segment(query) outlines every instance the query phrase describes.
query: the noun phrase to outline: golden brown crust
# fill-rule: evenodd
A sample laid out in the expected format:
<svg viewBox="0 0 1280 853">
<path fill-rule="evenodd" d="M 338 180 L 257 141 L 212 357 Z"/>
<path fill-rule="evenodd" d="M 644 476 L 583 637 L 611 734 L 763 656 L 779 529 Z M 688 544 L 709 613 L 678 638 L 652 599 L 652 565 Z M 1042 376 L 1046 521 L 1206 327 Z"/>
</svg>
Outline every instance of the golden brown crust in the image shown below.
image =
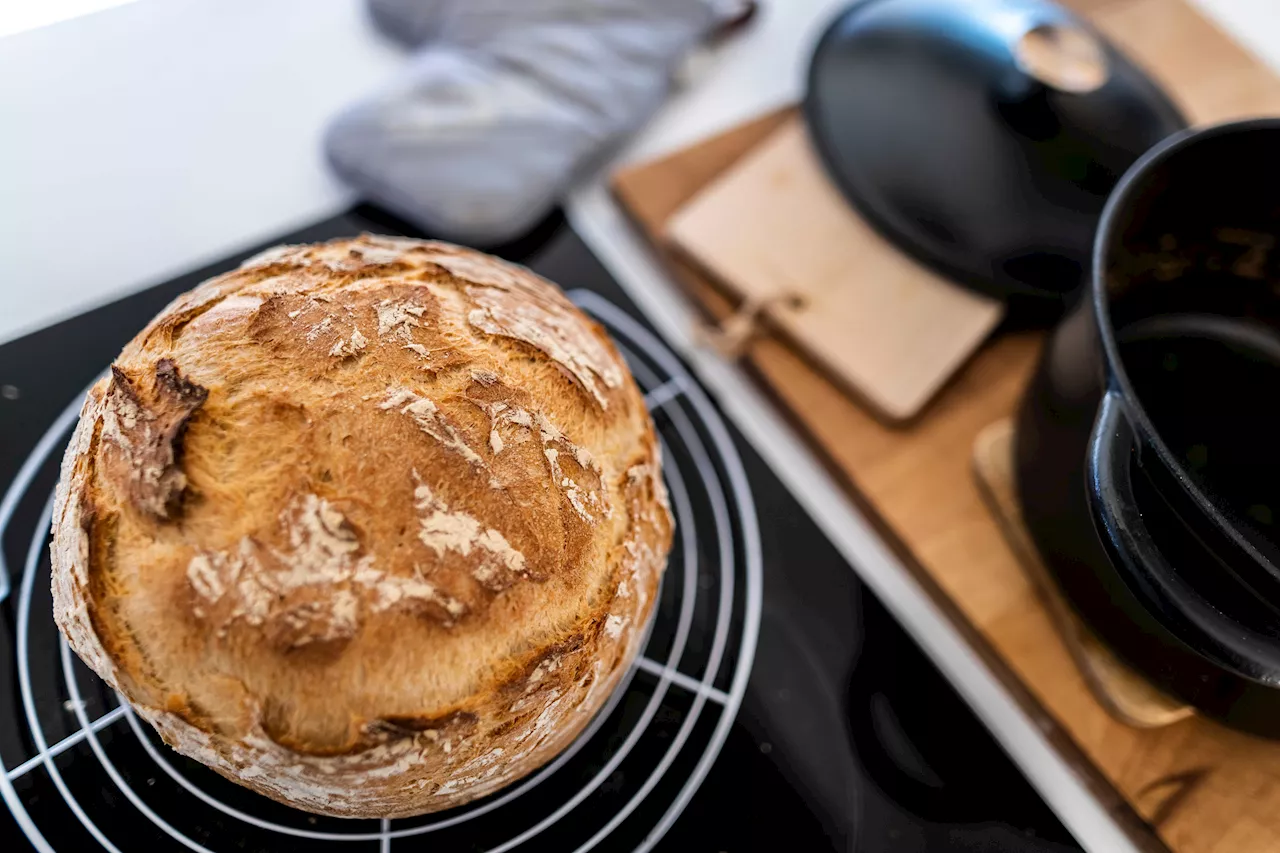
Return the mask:
<svg viewBox="0 0 1280 853">
<path fill-rule="evenodd" d="M 178 298 L 126 347 L 107 378 L 92 389 L 64 461 L 55 510 L 53 581 L 56 620 L 76 652 L 140 711 L 176 749 L 273 798 L 318 813 L 359 817 L 421 814 L 466 802 L 521 777 L 565 747 L 603 703 L 633 655 L 653 603 L 672 535 L 656 441 L 641 395 L 607 337 L 553 287 L 522 268 L 446 244 L 366 236 L 354 240 L 272 250 Z"/>
</svg>

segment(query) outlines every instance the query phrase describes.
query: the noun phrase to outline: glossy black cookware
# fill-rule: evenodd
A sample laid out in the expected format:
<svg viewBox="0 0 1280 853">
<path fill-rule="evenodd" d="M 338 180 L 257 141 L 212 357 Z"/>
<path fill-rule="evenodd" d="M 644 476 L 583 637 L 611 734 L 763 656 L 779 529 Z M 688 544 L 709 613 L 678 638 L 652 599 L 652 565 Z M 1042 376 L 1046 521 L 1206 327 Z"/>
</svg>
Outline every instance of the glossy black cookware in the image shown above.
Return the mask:
<svg viewBox="0 0 1280 853">
<path fill-rule="evenodd" d="M 1276 736 L 1280 730 L 1280 357 L 1280 222 L 1280 118 L 1233 124 L 1177 135 L 1144 156 L 1124 177 L 1103 213 L 1096 246 L 1091 293 L 1051 337 L 1018 415 L 1017 484 L 1028 527 L 1065 595 L 1092 628 L 1126 660 L 1164 690 L 1233 725 Z"/>
<path fill-rule="evenodd" d="M 1084 288 L 1095 229 L 1106 198 L 1124 171 L 1152 145 L 1187 126 L 1178 109 L 1158 86 L 1081 18 L 1047 0 L 863 0 L 835 19 L 814 50 L 804 110 L 816 147 L 835 183 L 863 216 L 900 249 L 952 279 L 1006 301 L 1011 315 L 1023 321 L 1056 320 Z"/>
</svg>

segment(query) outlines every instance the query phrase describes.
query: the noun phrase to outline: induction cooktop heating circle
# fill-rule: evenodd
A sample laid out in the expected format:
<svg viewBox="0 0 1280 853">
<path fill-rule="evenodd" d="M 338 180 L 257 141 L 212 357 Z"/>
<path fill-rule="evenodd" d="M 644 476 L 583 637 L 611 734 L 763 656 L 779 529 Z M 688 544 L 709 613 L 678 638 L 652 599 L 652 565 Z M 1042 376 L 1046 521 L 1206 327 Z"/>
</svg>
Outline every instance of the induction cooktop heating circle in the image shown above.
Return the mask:
<svg viewBox="0 0 1280 853">
<path fill-rule="evenodd" d="M 575 291 L 570 297 L 611 331 L 645 394 L 663 443 L 664 471 L 678 528 L 668 569 L 639 657 L 607 704 L 570 748 L 529 777 L 476 803 L 420 818 L 376 821 L 321 818 L 270 801 L 169 750 L 120 698 L 79 662 L 53 625 L 49 604 L 48 532 L 54 499 L 50 493 L 33 528 L 15 595 L 16 639 L 12 667 L 22 710 L 15 723 L 29 742 L 26 759 L 10 762 L 0 754 L 0 795 L 36 850 L 72 849 L 57 840 L 60 822 L 74 821 L 106 851 L 127 851 L 146 847 L 213 852 L 287 844 L 289 849 L 393 850 L 419 836 L 439 850 L 461 842 L 469 850 L 589 850 L 608 845 L 647 851 L 655 845 L 691 799 L 719 752 L 745 693 L 759 627 L 762 589 L 761 551 L 755 511 L 740 458 L 718 413 L 675 356 L 648 330 L 610 302 L 589 291 Z M 0 545 L 19 504 L 37 498 L 31 484 L 51 477 L 80 407 L 79 398 L 65 409 L 34 449 L 0 503 Z M 58 792 L 56 803 L 29 790 L 42 773 Z M 592 800 L 608 791 L 610 808 L 592 808 Z M 0 577 L 11 575 L 0 547 Z"/>
</svg>

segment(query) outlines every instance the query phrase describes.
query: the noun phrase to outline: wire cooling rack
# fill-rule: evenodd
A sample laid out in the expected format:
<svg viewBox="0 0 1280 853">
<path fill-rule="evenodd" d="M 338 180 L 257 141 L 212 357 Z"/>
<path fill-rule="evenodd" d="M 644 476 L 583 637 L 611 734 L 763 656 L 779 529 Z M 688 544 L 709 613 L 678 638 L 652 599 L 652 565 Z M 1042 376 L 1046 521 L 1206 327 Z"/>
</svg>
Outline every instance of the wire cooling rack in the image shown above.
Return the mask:
<svg viewBox="0 0 1280 853">
<path fill-rule="evenodd" d="M 49 583 L 48 535 L 56 468 L 84 395 L 72 401 L 38 441 L 0 502 L 0 600 L 13 585 L 0 644 L 0 689 L 10 693 L 0 715 L 0 795 L 32 847 L 42 853 L 98 847 L 116 853 L 123 851 L 355 850 L 578 851 L 600 849 L 645 851 L 655 846 L 697 791 L 727 737 L 746 689 L 760 621 L 762 574 L 757 522 L 747 478 L 731 437 L 714 407 L 674 354 L 638 321 L 602 297 L 584 289 L 569 296 L 610 330 L 646 395 L 663 443 L 665 476 L 678 526 L 673 551 L 644 647 L 624 681 L 575 744 L 536 773 L 481 801 L 423 818 L 375 821 L 315 817 L 263 798 L 170 751 L 140 719 L 74 656 L 52 622 Z"/>
</svg>

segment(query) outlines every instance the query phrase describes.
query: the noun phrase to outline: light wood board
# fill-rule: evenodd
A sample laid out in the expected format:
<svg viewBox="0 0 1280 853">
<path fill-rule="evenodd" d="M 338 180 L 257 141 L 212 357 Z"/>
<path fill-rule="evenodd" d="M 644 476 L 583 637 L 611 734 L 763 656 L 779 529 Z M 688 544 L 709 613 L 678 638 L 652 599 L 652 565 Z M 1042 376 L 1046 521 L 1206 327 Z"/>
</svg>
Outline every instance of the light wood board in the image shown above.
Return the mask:
<svg viewBox="0 0 1280 853">
<path fill-rule="evenodd" d="M 1092 696 L 1028 578 L 984 503 L 970 466 L 975 439 L 983 428 L 1013 412 L 1041 345 L 1041 334 L 1004 334 L 985 345 L 910 428 L 892 429 L 872 417 L 795 351 L 769 335 L 751 343 L 745 362 L 805 434 L 894 548 L 1070 762 L 1141 845 L 1157 850 L 1163 844 L 1179 853 L 1257 853 L 1280 850 L 1280 745 L 1231 731 L 1196 717 L 1159 729 L 1135 729 L 1116 720 Z M 1280 112 L 1280 85 L 1270 71 L 1181 0 L 1078 0 L 1072 3 L 1169 87 L 1190 116 L 1201 123 Z M 701 188 L 788 119 L 779 112 L 666 159 L 627 170 L 616 178 L 616 193 L 645 232 L 657 239 L 669 217 Z M 678 277 L 714 318 L 727 317 L 735 305 L 690 266 L 670 258 Z"/>
<path fill-rule="evenodd" d="M 802 119 L 796 115 L 679 209 L 667 224 L 668 241 L 740 298 L 760 306 L 789 344 L 805 350 L 820 366 L 890 421 L 905 421 L 915 416 L 1003 319 L 1003 304 L 946 280 L 894 249 L 850 207 L 825 174 Z"/>
</svg>

